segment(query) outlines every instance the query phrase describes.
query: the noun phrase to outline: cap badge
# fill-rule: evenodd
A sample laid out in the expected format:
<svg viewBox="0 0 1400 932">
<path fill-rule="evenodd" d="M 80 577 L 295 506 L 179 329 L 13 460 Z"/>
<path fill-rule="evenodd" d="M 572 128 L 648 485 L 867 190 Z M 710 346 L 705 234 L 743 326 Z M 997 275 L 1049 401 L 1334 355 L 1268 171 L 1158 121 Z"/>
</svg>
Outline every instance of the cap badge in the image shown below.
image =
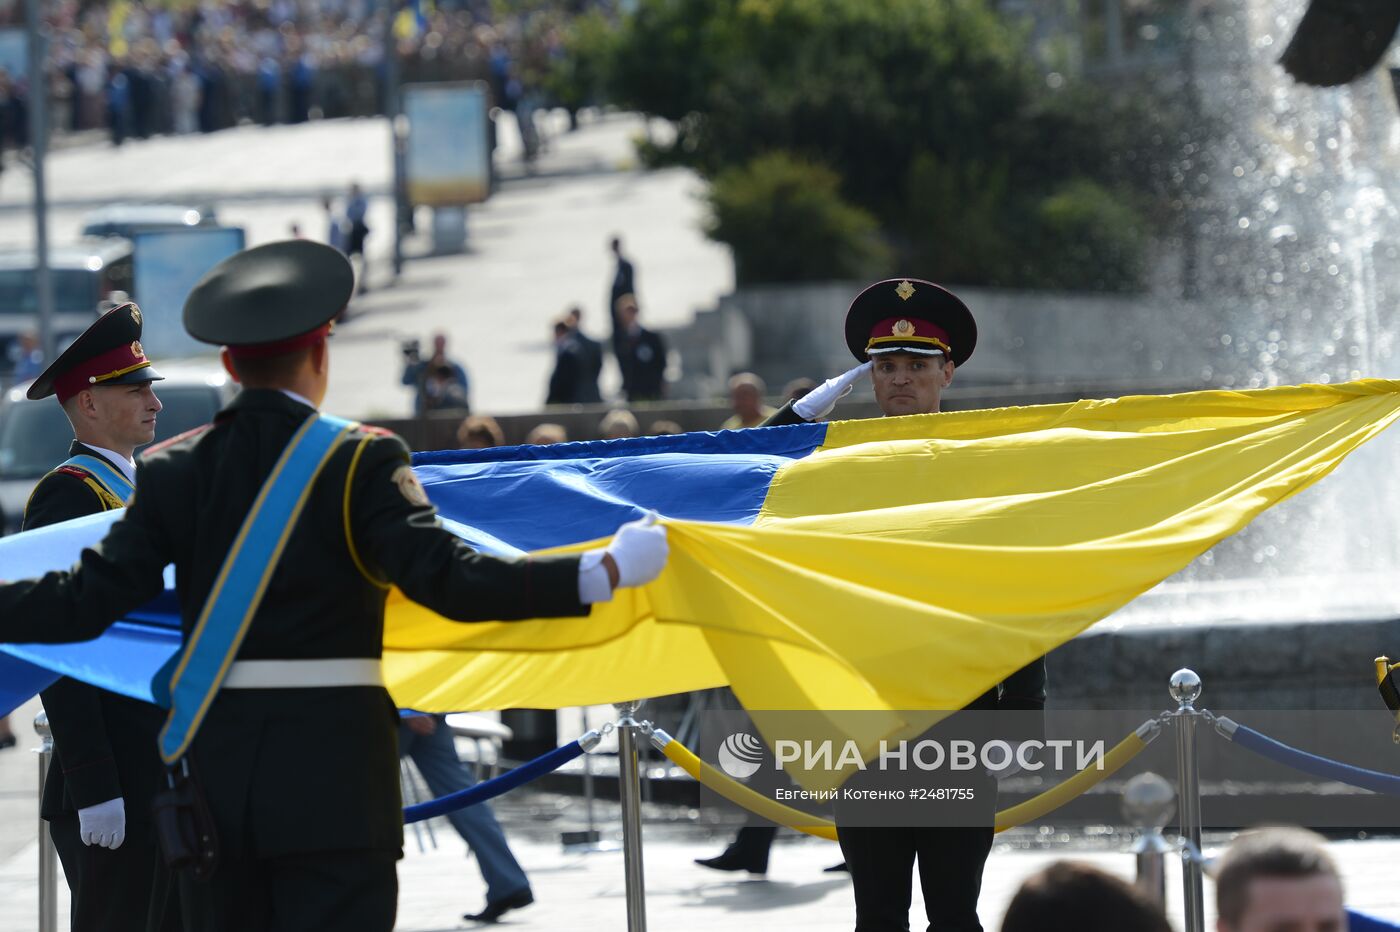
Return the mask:
<svg viewBox="0 0 1400 932">
<path fill-rule="evenodd" d="M 139 308 L 132 306 L 130 312 L 132 321 L 138 326 L 142 326 L 142 317 Z"/>
<path fill-rule="evenodd" d="M 915 327 L 909 320 L 902 319 L 895 322 L 891 328 L 892 335 L 902 338 L 906 338 L 914 336 L 915 332 Z"/>
<path fill-rule="evenodd" d="M 133 341 L 130 345 L 130 350 L 133 356 L 138 359 L 144 359 L 145 356 L 143 348 L 139 341 Z"/>
<path fill-rule="evenodd" d="M 915 288 L 910 281 L 904 280 L 897 285 L 895 292 L 900 299 L 907 301 L 915 292 Z"/>
</svg>

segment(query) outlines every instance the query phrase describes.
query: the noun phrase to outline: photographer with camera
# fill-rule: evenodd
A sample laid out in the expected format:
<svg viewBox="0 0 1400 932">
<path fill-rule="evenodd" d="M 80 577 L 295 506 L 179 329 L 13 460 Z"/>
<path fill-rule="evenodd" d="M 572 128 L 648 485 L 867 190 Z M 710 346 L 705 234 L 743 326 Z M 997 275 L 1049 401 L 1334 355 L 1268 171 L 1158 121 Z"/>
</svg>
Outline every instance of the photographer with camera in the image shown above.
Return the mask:
<svg viewBox="0 0 1400 932">
<path fill-rule="evenodd" d="M 401 381 L 403 385 L 414 387 L 416 391 L 415 404 L 415 416 L 421 416 L 433 410 L 469 410 L 469 381 L 465 369 L 446 355 L 447 335 L 440 332 L 433 336 L 433 354 L 425 360 L 421 358 L 420 342 L 416 339 L 408 340 L 401 345 L 405 363 Z"/>
</svg>

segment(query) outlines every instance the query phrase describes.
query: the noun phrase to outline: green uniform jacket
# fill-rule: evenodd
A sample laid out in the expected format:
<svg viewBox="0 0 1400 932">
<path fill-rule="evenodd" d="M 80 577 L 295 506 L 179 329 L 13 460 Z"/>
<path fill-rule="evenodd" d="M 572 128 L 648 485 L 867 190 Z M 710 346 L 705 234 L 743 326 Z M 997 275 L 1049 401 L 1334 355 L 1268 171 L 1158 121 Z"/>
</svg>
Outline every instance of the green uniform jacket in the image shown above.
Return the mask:
<svg viewBox="0 0 1400 932">
<path fill-rule="evenodd" d="M 502 620 L 587 614 L 577 595 L 578 557 L 506 560 L 479 554 L 441 527 L 410 471 L 408 449 L 397 436 L 368 427 L 334 453 L 317 480 L 237 656 L 241 659 L 375 658 L 381 655 L 385 598 L 391 582 L 408 597 L 455 621 Z M 292 435 L 313 410 L 279 391 L 247 389 L 208 426 L 147 451 L 138 467 L 138 494 L 102 543 L 84 553 L 77 569 L 0 586 L 0 641 L 64 642 L 93 638 L 117 618 L 161 593 L 163 567 L 174 562 L 184 630 L 188 635 L 252 502 Z M 222 848 L 231 855 L 260 857 L 349 849 L 402 850 L 395 705 L 381 687 L 222 690 L 211 707 L 190 753 L 214 814 Z"/>
<path fill-rule="evenodd" d="M 47 820 L 118 797 L 123 797 L 128 821 L 149 822 L 149 802 L 158 787 L 162 771 L 154 742 L 165 716 L 154 706 L 64 677 L 40 693 L 54 738 L 54 765 L 49 768 L 41 801 L 41 816 Z M 93 487 L 85 473 L 70 467 L 60 467 L 46 474 L 36 486 L 25 508 L 23 527 L 24 531 L 108 510 L 115 505 Z M 107 456 L 74 440 L 69 456 L 83 454 L 101 459 L 119 471 Z"/>
</svg>

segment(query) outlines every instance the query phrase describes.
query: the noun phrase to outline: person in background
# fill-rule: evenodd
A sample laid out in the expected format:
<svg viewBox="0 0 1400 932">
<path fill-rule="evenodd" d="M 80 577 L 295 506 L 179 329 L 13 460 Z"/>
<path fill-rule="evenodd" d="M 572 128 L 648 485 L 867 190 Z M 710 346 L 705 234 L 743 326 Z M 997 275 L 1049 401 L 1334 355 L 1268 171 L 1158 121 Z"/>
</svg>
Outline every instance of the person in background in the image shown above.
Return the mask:
<svg viewBox="0 0 1400 932">
<path fill-rule="evenodd" d="M 721 429 L 730 430 L 760 426 L 764 420 L 776 413 L 776 409 L 765 404 L 766 385 L 760 377 L 750 372 L 742 372 L 729 378 L 728 387 L 733 414 L 721 424 Z"/>
<path fill-rule="evenodd" d="M 659 334 L 645 328 L 638 322 L 639 310 L 635 295 L 625 294 L 618 299 L 617 315 L 622 330 L 618 345 L 618 356 L 624 394 L 629 402 L 659 400 L 664 396 L 664 379 L 667 352 L 665 342 Z"/>
<path fill-rule="evenodd" d="M 461 449 L 485 449 L 504 445 L 504 435 L 497 421 L 493 417 L 474 415 L 464 419 L 459 426 L 456 434 L 458 443 Z"/>
<path fill-rule="evenodd" d="M 357 293 L 363 294 L 368 291 L 367 273 L 368 267 L 365 245 L 370 229 L 366 221 L 368 206 L 367 199 L 359 183 L 351 183 L 345 206 L 345 220 L 348 226 L 347 243 L 344 251 L 353 263 L 358 256 L 357 279 Z"/>
<path fill-rule="evenodd" d="M 636 295 L 635 272 L 632 262 L 625 257 L 622 251 L 622 239 L 615 234 L 610 240 L 609 247 L 615 259 L 615 267 L 607 304 L 612 320 L 612 336 L 614 351 L 621 360 L 620 348 L 623 329 L 618 313 L 618 301 L 625 295 Z"/>
<path fill-rule="evenodd" d="M 506 838 L 489 804 L 483 803 L 452 810 L 446 816 L 473 854 L 487 886 L 485 907 L 480 912 L 464 914 L 463 919 L 484 923 L 495 923 L 508 911 L 530 905 L 534 900 L 529 880 L 510 849 Z M 434 798 L 440 798 L 476 785 L 471 769 L 459 758 L 451 729 L 443 715 L 414 714 L 401 717 L 399 728 L 399 753 L 412 759 Z"/>
<path fill-rule="evenodd" d="M 1246 832 L 1235 839 L 1215 866 L 1217 917 L 1217 932 L 1347 932 L 1348 920 L 1344 906 L 1342 879 L 1321 835 L 1300 828 L 1278 827 Z"/>
<path fill-rule="evenodd" d="M 577 399 L 579 403 L 598 403 L 602 400 L 598 382 L 602 368 L 603 352 L 601 344 L 587 335 L 582 329 L 581 325 L 583 310 L 575 304 L 565 315 L 565 321 L 573 331 L 575 341 L 579 348 L 580 369 Z"/>
<path fill-rule="evenodd" d="M 568 442 L 567 432 L 563 426 L 555 423 L 541 423 L 532 428 L 524 442 L 528 445 L 548 445 Z"/>
<path fill-rule="evenodd" d="M 469 379 L 464 368 L 446 354 L 447 336 L 440 331 L 433 336 L 433 352 L 427 360 L 421 358 L 415 339 L 404 348 L 405 365 L 401 380 L 402 385 L 416 387 L 415 414 L 420 416 L 427 411 L 454 407 L 469 408 Z M 441 404 L 443 398 L 456 404 Z"/>
<path fill-rule="evenodd" d="M 1025 879 L 1011 901 L 1002 922 L 1001 932 L 1058 932 L 1071 929 L 1077 932 L 1173 932 L 1161 908 L 1128 882 L 1087 864 L 1061 860 Z"/>
<path fill-rule="evenodd" d="M 582 379 L 583 362 L 580 347 L 573 329 L 565 318 L 561 318 L 552 323 L 555 357 L 554 367 L 549 380 L 545 402 L 546 405 L 573 404 L 581 400 L 579 396 Z"/>
<path fill-rule="evenodd" d="M 785 403 L 800 400 L 817 387 L 817 381 L 803 376 L 790 381 L 783 389 L 783 399 Z"/>
<path fill-rule="evenodd" d="M 7 714 L 6 716 L 0 716 L 0 750 L 8 749 L 16 746 L 17 742 L 17 738 L 12 729 L 10 722 L 10 718 Z"/>
<path fill-rule="evenodd" d="M 42 348 L 37 334 L 28 330 L 21 333 L 12 351 L 14 355 L 13 363 L 14 377 L 17 382 L 24 382 L 36 378 L 44 368 L 44 360 Z"/>
<path fill-rule="evenodd" d="M 326 220 L 326 243 L 344 254 L 348 250 L 348 244 L 347 228 L 343 217 L 336 211 L 334 201 L 331 196 L 327 195 L 322 198 L 322 205 Z"/>
<path fill-rule="evenodd" d="M 609 440 L 640 436 L 640 425 L 634 414 L 628 410 L 623 408 L 610 410 L 601 420 L 599 426 L 599 432 L 603 440 Z"/>
<path fill-rule="evenodd" d="M 648 429 L 648 433 L 653 436 L 674 435 L 685 433 L 682 428 L 675 420 L 661 419 L 653 422 Z"/>
</svg>

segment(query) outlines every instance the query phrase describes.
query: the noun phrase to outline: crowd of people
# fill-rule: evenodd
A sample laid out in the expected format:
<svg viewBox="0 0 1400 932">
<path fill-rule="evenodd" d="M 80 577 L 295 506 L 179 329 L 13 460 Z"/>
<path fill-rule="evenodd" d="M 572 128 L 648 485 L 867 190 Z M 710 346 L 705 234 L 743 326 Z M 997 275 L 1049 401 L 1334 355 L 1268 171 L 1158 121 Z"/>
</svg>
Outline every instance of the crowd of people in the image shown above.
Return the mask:
<svg viewBox="0 0 1400 932">
<path fill-rule="evenodd" d="M 1345 909 L 1343 879 L 1321 836 L 1294 827 L 1273 827 L 1242 833 L 1209 868 L 1215 880 L 1216 932 L 1342 932 L 1394 928 Z M 1010 903 L 1001 924 L 1001 932 L 1172 932 L 1174 927 L 1163 912 L 1163 905 L 1122 879 L 1087 864 L 1061 860 L 1025 879 Z"/>
<path fill-rule="evenodd" d="M 569 17 L 597 4 L 520 4 L 506 11 L 487 0 L 393 5 L 392 23 L 386 6 L 366 0 L 273 0 L 269 3 L 215 0 L 185 6 L 122 0 L 95 3 L 61 0 L 45 6 L 52 47 L 48 63 L 55 128 L 70 130 L 106 129 L 116 145 L 129 138 L 216 131 L 246 122 L 268 124 L 380 114 L 385 110 L 385 33 L 392 31 L 403 81 L 488 81 L 497 105 L 516 112 L 533 129 L 532 113 L 547 103 L 547 74 L 562 50 L 562 27 Z M 22 143 L 27 82 L 21 75 L 0 74 L 0 130 L 8 144 Z M 15 5 L 0 13 L 0 26 L 21 24 L 23 6 Z M 528 151 L 533 133 L 523 130 Z"/>
</svg>

